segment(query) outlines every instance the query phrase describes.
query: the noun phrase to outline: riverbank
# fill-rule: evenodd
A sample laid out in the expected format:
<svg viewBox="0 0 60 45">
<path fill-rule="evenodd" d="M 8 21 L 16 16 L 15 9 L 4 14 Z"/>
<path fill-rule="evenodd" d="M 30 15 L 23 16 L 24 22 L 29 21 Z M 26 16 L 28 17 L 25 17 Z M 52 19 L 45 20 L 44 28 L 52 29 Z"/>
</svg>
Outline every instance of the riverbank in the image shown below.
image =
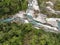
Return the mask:
<svg viewBox="0 0 60 45">
<path fill-rule="evenodd" d="M 59 31 L 59 27 L 58 26 L 57 27 L 55 25 L 58 25 L 59 24 L 53 23 L 54 20 L 55 20 L 55 18 L 53 20 L 50 20 L 51 22 L 49 22 L 49 18 L 47 18 L 47 16 L 45 14 L 43 14 L 40 11 L 37 0 L 32 0 L 32 1 L 29 1 L 28 8 L 25 13 L 25 11 L 21 11 L 13 16 L 12 16 L 12 18 L 7 18 L 8 19 L 2 20 L 2 22 L 10 22 L 10 21 L 13 21 L 13 22 L 32 23 L 33 25 L 36 25 L 36 27 L 40 28 L 40 27 L 43 27 L 44 29 L 49 30 L 51 31 L 54 30 L 54 31 Z M 38 11 L 38 13 L 34 11 Z M 36 8 L 37 7 L 37 8 Z M 48 20 L 47 19 L 48 19 Z M 58 19 L 57 20 L 58 20 Z M 1 22 L 1 21 L 0 21 Z M 35 26 L 34 27 L 35 27 Z"/>
</svg>

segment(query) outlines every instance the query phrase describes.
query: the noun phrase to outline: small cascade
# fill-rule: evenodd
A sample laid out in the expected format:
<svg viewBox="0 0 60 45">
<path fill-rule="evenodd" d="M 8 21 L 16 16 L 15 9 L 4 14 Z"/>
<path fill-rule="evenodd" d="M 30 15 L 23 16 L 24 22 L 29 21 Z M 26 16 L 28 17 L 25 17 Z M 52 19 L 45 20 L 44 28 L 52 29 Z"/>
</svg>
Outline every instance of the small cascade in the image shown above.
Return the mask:
<svg viewBox="0 0 60 45">
<path fill-rule="evenodd" d="M 46 15 L 41 13 L 39 7 L 37 0 L 28 0 L 28 10 L 27 8 L 26 12 L 21 11 L 13 16 L 12 18 L 8 18 L 3 20 L 0 20 L 0 22 L 8 22 L 8 23 L 12 21 L 20 21 L 24 23 L 32 23 L 34 27 L 35 27 L 35 26 L 39 28 L 42 27 L 47 30 L 53 31 L 51 30 L 56 31 L 58 31 L 58 28 L 55 27 L 49 24 L 48 25 L 46 18 L 47 20 L 47 16 Z M 55 14 L 57 12 L 50 7 L 51 6 L 48 7 L 49 6 L 45 7 L 52 12 L 52 10 Z M 53 3 L 49 1 L 50 2 L 46 2 L 48 5 L 48 3 L 51 4 L 52 7 L 54 4 Z"/>
</svg>

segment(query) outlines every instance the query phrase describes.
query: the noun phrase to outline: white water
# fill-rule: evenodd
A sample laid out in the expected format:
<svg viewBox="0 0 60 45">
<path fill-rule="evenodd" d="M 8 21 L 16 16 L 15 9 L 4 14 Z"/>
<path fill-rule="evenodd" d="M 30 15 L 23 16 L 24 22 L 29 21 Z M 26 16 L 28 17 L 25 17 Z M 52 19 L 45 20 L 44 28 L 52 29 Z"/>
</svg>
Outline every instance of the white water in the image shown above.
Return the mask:
<svg viewBox="0 0 60 45">
<path fill-rule="evenodd" d="M 34 22 L 34 24 L 39 26 L 39 25 L 45 28 L 47 28 L 47 29 L 55 30 L 58 31 L 58 29 L 56 27 L 52 27 L 48 25 L 43 24 L 44 22 L 45 21 L 46 24 L 46 19 L 45 19 L 44 14 L 42 14 L 42 17 L 41 14 L 39 13 L 38 17 L 37 18 L 35 18 L 32 16 L 34 20 L 41 22 L 42 21 L 42 24 L 41 23 Z M 38 6 L 37 0 L 32 0 L 34 2 L 35 2 L 33 5 L 31 4 L 29 7 L 31 7 L 34 8 L 34 10 L 37 10 L 40 11 L 39 8 L 36 9 L 36 7 L 40 7 Z M 27 15 L 29 14 L 30 16 L 35 14 L 28 12 Z M 55 13 L 55 11 L 53 9 L 49 8 L 50 11 L 53 11 Z M 43 20 L 45 20 L 43 21 Z M 29 3 L 30 4 L 30 3 Z M 36 4 L 35 3 L 36 3 Z M 29 10 L 30 11 L 30 10 Z M 34 11 L 33 12 L 34 12 Z M 29 18 L 29 17 L 28 17 Z M 33 22 L 33 21 L 32 21 Z"/>
<path fill-rule="evenodd" d="M 52 27 L 48 25 L 44 24 L 45 22 L 46 24 L 46 16 L 45 18 L 44 14 L 39 13 L 37 18 L 34 17 L 34 10 L 38 10 L 40 12 L 39 6 L 38 5 L 37 0 L 31 0 L 33 1 L 28 0 L 30 1 L 28 5 L 28 9 L 26 11 L 26 14 L 32 16 L 32 22 L 30 22 L 34 24 L 35 25 L 39 25 L 37 27 L 41 26 L 42 27 L 53 30 L 57 31 L 59 30 L 55 27 Z M 6 22 L 14 20 L 14 18 L 19 17 L 22 18 L 25 23 L 29 23 L 30 21 L 26 19 L 24 19 L 24 16 L 25 12 L 22 11 L 18 13 L 14 16 L 13 17 L 12 19 L 9 19 L 9 18 L 5 20 L 2 21 L 4 22 L 5 21 Z M 53 10 L 50 6 L 48 7 L 49 6 L 45 7 L 49 10 L 51 11 L 49 12 L 56 13 L 60 12 L 60 11 L 57 11 Z M 53 5 L 50 1 L 49 3 L 53 6 Z M 35 22 L 38 21 L 42 23 Z M 29 18 L 31 17 L 26 17 Z M 47 1 L 47 3 L 48 3 L 48 2 Z M 48 20 L 49 20 L 49 19 L 48 18 Z M 34 21 L 35 20 L 37 21 Z"/>
</svg>

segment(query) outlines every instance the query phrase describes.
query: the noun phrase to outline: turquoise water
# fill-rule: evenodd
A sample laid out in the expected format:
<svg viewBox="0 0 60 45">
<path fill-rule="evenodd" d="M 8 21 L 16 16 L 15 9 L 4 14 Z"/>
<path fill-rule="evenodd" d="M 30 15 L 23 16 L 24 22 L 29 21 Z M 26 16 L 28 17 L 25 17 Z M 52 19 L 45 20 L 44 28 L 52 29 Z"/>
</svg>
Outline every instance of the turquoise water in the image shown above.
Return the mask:
<svg viewBox="0 0 60 45">
<path fill-rule="evenodd" d="M 58 27 L 60 31 L 60 21 L 58 21 Z"/>
<path fill-rule="evenodd" d="M 35 24 L 36 24 L 38 23 L 32 20 L 30 23 Z"/>
<path fill-rule="evenodd" d="M 10 22 L 14 19 L 8 18 L 7 19 L 1 20 L 0 21 L 1 22 Z"/>
<path fill-rule="evenodd" d="M 29 15 L 26 16 L 29 17 L 31 19 L 33 19 L 33 17 Z"/>
<path fill-rule="evenodd" d="M 38 25 L 39 22 L 41 25 L 41 22 L 34 20 L 32 16 L 30 15 L 26 15 L 28 18 L 33 19 L 29 22 L 32 23 L 34 25 Z"/>
<path fill-rule="evenodd" d="M 29 22 L 35 25 L 38 23 L 41 23 L 38 21 L 34 20 L 32 16 L 30 15 L 26 15 L 29 19 L 33 19 Z M 0 20 L 0 22 L 11 22 L 12 20 L 16 20 L 18 18 L 11 19 L 13 18 L 6 18 L 8 19 Z"/>
</svg>

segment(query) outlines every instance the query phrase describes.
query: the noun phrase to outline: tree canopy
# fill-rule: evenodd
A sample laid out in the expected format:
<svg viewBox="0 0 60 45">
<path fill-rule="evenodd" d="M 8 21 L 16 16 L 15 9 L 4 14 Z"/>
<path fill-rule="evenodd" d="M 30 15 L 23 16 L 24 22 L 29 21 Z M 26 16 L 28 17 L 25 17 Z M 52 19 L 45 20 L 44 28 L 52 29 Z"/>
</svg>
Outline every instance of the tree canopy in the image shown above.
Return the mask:
<svg viewBox="0 0 60 45">
<path fill-rule="evenodd" d="M 60 18 L 60 14 L 56 14 L 52 13 L 48 10 L 46 8 L 48 4 L 45 3 L 49 1 L 50 1 L 55 5 L 51 8 L 56 11 L 60 11 L 60 0 L 38 0 L 38 2 L 41 12 L 42 13 L 46 15 L 47 15 L 47 17 L 51 18 L 49 17 L 53 18 L 51 17 L 56 18 Z"/>
<path fill-rule="evenodd" d="M 27 8 L 27 0 L 0 0 L 0 15 L 9 15 L 14 14 L 19 11 L 22 10 L 26 10 Z"/>
<path fill-rule="evenodd" d="M 16 23 L 4 23 L 2 24 L 1 22 L 0 27 L 0 45 L 60 45 L 60 34 L 58 34 L 50 32 L 46 32 L 41 29 L 37 29 L 32 26 L 32 24 L 24 24 L 18 23 L 20 24 Z"/>
</svg>

